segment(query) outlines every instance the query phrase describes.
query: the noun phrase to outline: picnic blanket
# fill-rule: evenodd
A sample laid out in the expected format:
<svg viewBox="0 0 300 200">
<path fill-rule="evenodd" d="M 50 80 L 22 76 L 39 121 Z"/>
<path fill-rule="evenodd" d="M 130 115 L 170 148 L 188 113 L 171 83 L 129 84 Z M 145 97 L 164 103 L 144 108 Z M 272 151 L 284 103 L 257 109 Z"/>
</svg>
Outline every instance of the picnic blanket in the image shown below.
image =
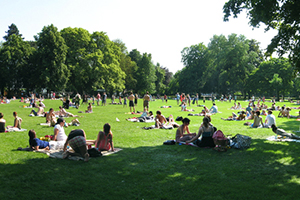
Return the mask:
<svg viewBox="0 0 300 200">
<path fill-rule="evenodd" d="M 32 149 L 28 147 L 24 148 L 19 147 L 17 150 L 24 151 L 30 151 L 34 152 L 43 153 L 47 155 L 51 158 L 63 159 L 63 151 L 61 149 L 57 150 L 32 150 Z M 107 156 L 118 152 L 124 149 L 118 148 L 114 148 L 114 151 L 101 151 L 102 155 L 103 156 Z M 71 156 L 71 154 L 68 158 L 68 159 L 77 161 L 79 160 L 83 160 L 85 159 L 79 156 Z M 92 157 L 88 158 L 91 159 Z M 72 150 L 71 151 L 72 153 Z"/>
<path fill-rule="evenodd" d="M 275 136 L 271 136 L 267 138 L 266 139 L 266 140 L 280 142 L 300 142 L 300 140 L 285 138 L 281 138 L 279 139 Z"/>
<path fill-rule="evenodd" d="M 131 118 L 127 119 L 127 121 L 134 122 L 140 122 L 138 118 Z M 150 119 L 150 120 L 147 119 L 143 122 L 149 123 L 153 123 L 156 121 L 154 119 Z"/>
<path fill-rule="evenodd" d="M 27 129 L 11 128 L 9 128 L 5 131 L 8 132 L 18 132 L 27 131 Z"/>
</svg>

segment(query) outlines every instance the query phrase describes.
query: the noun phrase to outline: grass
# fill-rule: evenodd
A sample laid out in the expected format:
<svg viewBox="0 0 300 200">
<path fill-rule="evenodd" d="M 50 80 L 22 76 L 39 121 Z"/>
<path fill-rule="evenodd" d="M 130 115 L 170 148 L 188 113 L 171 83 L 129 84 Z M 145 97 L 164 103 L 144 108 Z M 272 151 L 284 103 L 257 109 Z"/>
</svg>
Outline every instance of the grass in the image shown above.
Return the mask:
<svg viewBox="0 0 300 200">
<path fill-rule="evenodd" d="M 300 158 L 300 147 L 298 143 L 286 142 L 273 142 L 265 140 L 268 136 L 274 135 L 270 129 L 252 129 L 242 124 L 245 122 L 229 121 L 223 121 L 220 117 L 227 117 L 232 113 L 229 109 L 233 104 L 228 102 L 216 102 L 220 112 L 212 117 L 212 123 L 226 135 L 234 135 L 238 133 L 252 137 L 252 143 L 250 148 L 246 150 L 230 149 L 226 152 L 217 152 L 211 149 L 205 149 L 182 145 L 162 145 L 163 142 L 169 139 L 174 139 L 176 130 L 144 130 L 140 128 L 150 124 L 129 122 L 124 119 L 134 116 L 126 114 L 130 109 L 119 105 L 95 106 L 90 114 L 78 113 L 84 117 L 79 118 L 81 124 L 80 128 L 84 129 L 87 135 L 87 139 L 96 139 L 97 134 L 107 122 L 111 124 L 114 137 L 114 146 L 124 149 L 116 154 L 100 158 L 92 159 L 87 163 L 79 161 L 52 159 L 43 154 L 30 152 L 16 151 L 17 147 L 26 147 L 28 143 L 28 132 L 0 133 L 0 199 L 31 199 L 35 198 L 48 199 L 215 199 L 297 199 L 300 182 L 299 162 Z M 41 126 L 37 124 L 44 122 L 46 118 L 34 117 L 29 117 L 30 109 L 22 108 L 24 104 L 13 100 L 10 104 L 0 106 L 0 112 L 4 113 L 4 117 L 7 121 L 6 125 L 12 125 L 13 121 L 12 111 L 16 111 L 23 120 L 22 128 L 35 129 L 38 137 L 53 133 L 53 128 Z M 170 100 L 167 104 L 159 100 L 150 103 L 150 110 L 155 111 L 160 109 L 165 116 L 169 115 L 186 117 L 189 112 L 181 112 L 175 100 Z M 277 118 L 277 125 L 288 131 L 299 130 L 299 123 L 295 119 Z M 188 116 L 191 120 L 190 131 L 197 132 L 203 117 L 195 116 Z M 61 101 L 57 100 L 45 100 L 47 111 L 51 106 L 57 111 Z M 78 110 L 70 107 L 69 111 L 75 114 L 80 110 L 84 111 L 87 106 L 81 106 Z M 200 112 L 202 108 L 192 105 L 188 108 L 196 109 L 193 113 Z M 138 102 L 137 110 L 142 110 L 142 100 Z M 295 106 L 287 102 L 278 103 L 278 105 Z M 159 108 L 163 105 L 171 105 L 173 108 Z M 69 127 L 64 129 L 68 133 L 75 127 Z M 211 101 L 206 101 L 205 105 L 211 107 Z M 243 107 L 247 106 L 247 102 L 240 101 Z M 292 114 L 296 116 L 296 110 L 292 110 Z M 67 123 L 73 118 L 66 118 Z M 120 119 L 120 123 L 116 121 L 116 117 Z M 276 117 L 278 112 L 273 113 Z"/>
</svg>

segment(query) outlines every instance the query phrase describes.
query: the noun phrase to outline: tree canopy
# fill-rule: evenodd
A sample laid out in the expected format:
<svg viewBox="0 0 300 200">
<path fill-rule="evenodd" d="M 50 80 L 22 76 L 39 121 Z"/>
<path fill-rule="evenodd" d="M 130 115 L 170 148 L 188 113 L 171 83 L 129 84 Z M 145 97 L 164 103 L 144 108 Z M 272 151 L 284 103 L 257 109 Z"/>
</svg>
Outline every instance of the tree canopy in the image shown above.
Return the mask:
<svg viewBox="0 0 300 200">
<path fill-rule="evenodd" d="M 228 21 L 232 13 L 236 19 L 238 14 L 240 14 L 244 9 L 247 13 L 250 21 L 249 22 L 252 27 L 259 27 L 261 23 L 266 24 L 266 31 L 273 29 L 279 30 L 277 34 L 272 40 L 267 49 L 267 55 L 271 55 L 273 52 L 277 51 L 280 56 L 283 56 L 284 54 L 288 54 L 291 62 L 293 63 L 298 71 L 300 70 L 300 42 L 299 44 L 300 34 L 299 30 L 300 26 L 300 16 L 299 12 L 300 8 L 300 0 L 230 0 L 226 2 L 223 8 L 224 16 L 224 21 Z"/>
</svg>

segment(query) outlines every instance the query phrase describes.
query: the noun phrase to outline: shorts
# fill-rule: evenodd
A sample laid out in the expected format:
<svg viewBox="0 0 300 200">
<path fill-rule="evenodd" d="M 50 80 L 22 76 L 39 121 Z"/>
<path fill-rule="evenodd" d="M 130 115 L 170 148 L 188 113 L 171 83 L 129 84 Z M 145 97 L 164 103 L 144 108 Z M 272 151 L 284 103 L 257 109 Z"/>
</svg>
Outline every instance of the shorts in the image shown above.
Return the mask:
<svg viewBox="0 0 300 200">
<path fill-rule="evenodd" d="M 77 147 L 78 148 L 82 146 L 86 146 L 86 139 L 82 136 L 77 136 L 68 141 L 69 144 L 72 148 L 74 151 Z"/>
<path fill-rule="evenodd" d="M 149 101 L 145 100 L 143 105 L 145 106 L 143 107 L 148 107 L 149 105 Z"/>
<path fill-rule="evenodd" d="M 129 105 L 130 107 L 134 107 L 134 102 L 133 101 L 129 101 Z"/>
<path fill-rule="evenodd" d="M 36 116 L 37 116 L 37 112 L 34 110 L 32 110 L 33 114 Z"/>
</svg>

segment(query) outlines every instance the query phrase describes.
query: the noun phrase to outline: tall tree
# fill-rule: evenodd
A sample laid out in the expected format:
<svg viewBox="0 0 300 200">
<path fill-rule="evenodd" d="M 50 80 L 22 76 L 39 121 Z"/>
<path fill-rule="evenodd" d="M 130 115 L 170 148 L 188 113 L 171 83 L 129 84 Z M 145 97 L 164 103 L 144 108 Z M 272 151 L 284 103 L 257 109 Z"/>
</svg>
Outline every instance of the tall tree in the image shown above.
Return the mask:
<svg viewBox="0 0 300 200">
<path fill-rule="evenodd" d="M 35 36 L 35 40 L 37 41 L 37 48 L 38 46 L 37 55 L 36 66 L 40 73 L 40 74 L 37 78 L 40 88 L 44 88 L 50 90 L 57 91 L 61 91 L 65 89 L 69 76 L 69 71 L 65 65 L 65 61 L 67 53 L 67 46 L 63 38 L 60 33 L 52 23 L 51 25 L 43 27 L 42 31 Z"/>
<path fill-rule="evenodd" d="M 23 39 L 25 38 L 22 38 L 22 34 L 20 34 L 18 29 L 16 25 L 13 23 L 7 28 L 9 28 L 7 32 L 6 30 L 7 35 L 3 37 L 5 41 L 6 39 L 6 42 L 11 35 L 15 35 L 19 36 Z"/>
<path fill-rule="evenodd" d="M 156 89 L 156 93 L 160 94 L 164 94 L 165 92 L 166 87 L 163 82 L 164 82 L 165 78 L 165 70 L 162 68 L 161 67 L 159 63 L 157 63 L 157 65 L 155 67 L 155 73 L 157 78 L 155 82 Z"/>
<path fill-rule="evenodd" d="M 3 95 L 4 87 L 6 87 L 9 91 L 13 91 L 17 92 L 19 89 L 24 87 L 24 81 L 29 77 L 25 77 L 26 67 L 29 63 L 30 56 L 31 56 L 34 50 L 29 44 L 22 39 L 20 35 L 12 34 L 5 40 L 7 41 L 3 43 L 3 47 L 0 50 L 0 69 L 1 73 L 0 78 L 1 91 Z"/>
<path fill-rule="evenodd" d="M 271 55 L 276 50 L 281 57 L 285 54 L 289 54 L 290 61 L 294 64 L 297 70 L 300 71 L 300 42 L 299 44 L 300 34 L 299 30 L 300 22 L 300 17 L 299 13 L 300 7 L 300 1 L 298 0 L 234 0 L 230 0 L 226 2 L 223 8 L 224 16 L 224 21 L 228 21 L 232 13 L 234 18 L 244 10 L 246 11 L 250 20 L 250 25 L 253 27 L 259 27 L 261 23 L 265 24 L 267 26 L 265 30 L 275 29 L 278 30 L 277 35 L 273 37 L 273 38 L 267 49 L 268 55 Z"/>
</svg>

